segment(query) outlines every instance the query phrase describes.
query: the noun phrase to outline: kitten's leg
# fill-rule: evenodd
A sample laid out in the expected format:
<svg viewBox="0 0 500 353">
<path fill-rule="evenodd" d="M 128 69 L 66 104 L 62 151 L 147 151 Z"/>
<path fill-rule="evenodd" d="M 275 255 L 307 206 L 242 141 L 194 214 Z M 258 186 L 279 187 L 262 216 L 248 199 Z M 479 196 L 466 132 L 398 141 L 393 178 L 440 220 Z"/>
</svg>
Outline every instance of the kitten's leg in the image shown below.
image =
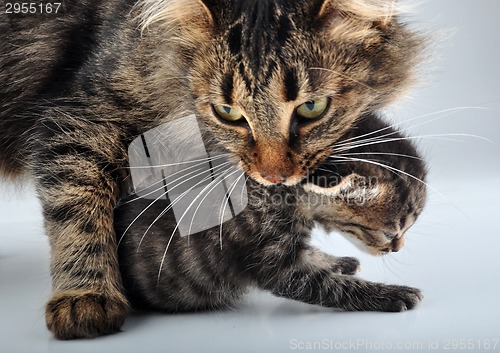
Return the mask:
<svg viewBox="0 0 500 353">
<path fill-rule="evenodd" d="M 116 243 L 113 227 L 113 210 L 120 191 L 117 180 L 124 178 L 120 169 L 113 161 L 124 160 L 125 151 L 120 150 L 119 132 L 109 125 L 83 123 L 77 120 L 78 126 L 72 126 L 76 120 L 70 123 L 65 120 L 52 125 L 46 124 L 40 130 L 44 135 L 33 150 L 33 167 L 51 246 L 51 270 L 53 278 L 53 296 L 46 306 L 46 315 L 47 325 L 57 338 L 68 339 L 83 337 L 92 337 L 118 331 L 123 323 L 128 309 L 128 303 L 122 292 L 116 250 Z"/>
<path fill-rule="evenodd" d="M 304 263 L 317 265 L 322 264 L 335 274 L 349 275 L 353 275 L 360 271 L 360 264 L 359 260 L 353 257 L 335 257 L 331 255 L 322 252 L 316 249 L 311 249 L 303 251 L 303 259 Z"/>
<path fill-rule="evenodd" d="M 257 279 L 260 286 L 278 296 L 311 304 L 338 308 L 351 311 L 377 311 L 398 312 L 413 308 L 422 300 L 422 293 L 417 289 L 405 286 L 391 285 L 371 282 L 355 277 L 338 274 L 336 270 L 339 265 L 339 259 L 330 258 L 331 262 L 325 261 L 326 258 L 316 254 L 312 256 L 302 256 L 301 259 L 287 269 L 264 271 Z"/>
</svg>

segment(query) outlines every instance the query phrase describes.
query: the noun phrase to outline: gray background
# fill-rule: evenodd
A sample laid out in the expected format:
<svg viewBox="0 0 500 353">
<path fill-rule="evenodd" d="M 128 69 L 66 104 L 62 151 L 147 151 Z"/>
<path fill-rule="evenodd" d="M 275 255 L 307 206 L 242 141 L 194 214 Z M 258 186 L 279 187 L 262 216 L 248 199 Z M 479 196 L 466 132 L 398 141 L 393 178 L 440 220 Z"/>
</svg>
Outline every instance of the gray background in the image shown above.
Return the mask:
<svg viewBox="0 0 500 353">
<path fill-rule="evenodd" d="M 50 293 L 47 240 L 43 234 L 40 210 L 31 187 L 0 186 L 0 352 L 135 352 L 139 351 L 178 352 L 202 351 L 227 352 L 289 352 L 314 342 L 322 343 L 324 350 L 334 350 L 343 344 L 348 350 L 365 351 L 427 351 L 431 348 L 445 349 L 461 343 L 469 344 L 470 351 L 477 351 L 491 339 L 500 339 L 500 233 L 496 224 L 500 214 L 500 69 L 500 2 L 496 0 L 461 1 L 437 0 L 422 4 L 412 19 L 413 24 L 438 38 L 429 62 L 424 65 L 422 82 L 409 98 L 387 113 L 388 119 L 401 122 L 411 136 L 422 136 L 418 143 L 429 162 L 430 199 L 424 214 L 408 233 L 408 243 L 400 253 L 381 258 L 373 258 L 360 253 L 340 236 L 316 234 L 316 243 L 333 254 L 358 256 L 362 262 L 362 277 L 372 280 L 412 285 L 423 289 L 426 298 L 418 309 L 400 314 L 374 313 L 342 313 L 275 298 L 260 292 L 251 293 L 239 308 L 229 312 L 177 315 L 156 314 L 130 317 L 123 328 L 124 333 L 94 340 L 71 342 L 59 342 L 53 339 L 45 328 L 43 306 Z M 441 134 L 473 134 L 493 141 L 468 136 L 434 136 Z M 500 341 L 495 348 L 500 352 Z"/>
</svg>

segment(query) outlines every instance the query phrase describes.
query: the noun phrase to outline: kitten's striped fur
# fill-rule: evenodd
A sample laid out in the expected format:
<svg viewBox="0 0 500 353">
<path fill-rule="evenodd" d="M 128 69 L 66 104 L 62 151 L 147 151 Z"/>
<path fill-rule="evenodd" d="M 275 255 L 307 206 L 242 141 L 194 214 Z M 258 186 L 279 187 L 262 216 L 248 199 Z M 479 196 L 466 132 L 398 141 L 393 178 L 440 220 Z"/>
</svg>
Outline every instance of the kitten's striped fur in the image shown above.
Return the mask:
<svg viewBox="0 0 500 353">
<path fill-rule="evenodd" d="M 404 243 L 404 234 L 421 212 L 425 201 L 425 169 L 413 146 L 398 133 L 374 116 L 369 115 L 355 125 L 355 133 L 346 135 L 339 142 L 379 131 L 369 137 L 378 139 L 379 143 L 370 146 L 353 148 L 350 153 L 363 153 L 363 158 L 397 168 L 397 173 L 383 167 L 357 162 L 344 164 L 328 163 L 322 165 L 319 171 L 301 184 L 291 187 L 265 187 L 251 180 L 247 183 L 249 204 L 243 212 L 221 226 L 186 237 L 181 237 L 178 231 L 174 233 L 176 221 L 172 210 L 156 221 L 156 217 L 173 201 L 136 199 L 134 195 L 115 211 L 115 226 L 117 235 L 122 238 L 119 248 L 120 266 L 126 291 L 135 307 L 174 312 L 232 307 L 250 285 L 270 291 L 276 295 L 312 304 L 351 310 L 400 311 L 413 308 L 422 298 L 421 292 L 415 288 L 369 282 L 353 276 L 359 269 L 358 259 L 347 257 L 338 258 L 323 253 L 309 244 L 312 229 L 316 223 L 329 231 L 339 231 L 356 240 L 376 256 L 399 251 Z M 392 139 L 403 139 L 390 144 L 383 142 L 387 133 Z M 147 206 L 149 211 L 136 219 L 137 215 Z M 356 142 L 362 144 L 363 138 Z"/>
<path fill-rule="evenodd" d="M 129 190 L 126 149 L 133 138 L 151 128 L 191 112 L 196 114 L 213 149 L 225 150 L 242 161 L 245 171 L 254 179 L 269 186 L 268 176 L 281 178 L 291 188 L 325 162 L 334 152 L 333 145 L 350 132 L 364 115 L 369 126 L 374 112 L 396 98 L 412 81 L 421 41 L 416 35 L 401 24 L 392 9 L 393 1 L 373 0 L 339 1 L 230 0 L 120 1 L 84 0 L 64 3 L 61 14 L 42 17 L 0 14 L 0 172 L 11 179 L 28 174 L 34 178 L 42 205 L 51 246 L 54 295 L 47 305 L 47 326 L 59 338 L 91 337 L 120 330 L 128 308 L 118 267 L 113 219 L 115 205 Z M 324 95 L 333 102 L 324 119 L 300 125 L 294 117 L 295 106 Z M 212 112 L 212 104 L 237 105 L 245 114 L 246 124 L 231 127 L 217 119 Z"/>
</svg>

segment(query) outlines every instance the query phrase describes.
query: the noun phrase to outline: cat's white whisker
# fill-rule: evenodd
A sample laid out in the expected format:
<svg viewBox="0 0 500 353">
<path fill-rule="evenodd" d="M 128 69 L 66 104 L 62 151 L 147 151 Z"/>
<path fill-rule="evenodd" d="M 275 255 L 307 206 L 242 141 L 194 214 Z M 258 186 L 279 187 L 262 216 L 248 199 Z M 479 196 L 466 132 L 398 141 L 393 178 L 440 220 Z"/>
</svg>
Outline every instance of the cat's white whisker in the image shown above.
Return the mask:
<svg viewBox="0 0 500 353">
<path fill-rule="evenodd" d="M 369 155 L 367 156 L 374 155 L 395 156 L 399 157 L 403 157 L 422 161 L 425 159 L 418 157 L 404 154 L 394 153 L 373 152 L 360 152 L 358 153 L 346 153 L 338 154 L 338 156 L 350 156 Z"/>
<path fill-rule="evenodd" d="M 220 215 L 220 222 L 219 220 L 220 226 L 219 225 L 220 230 L 219 234 L 220 244 L 220 248 L 222 251 L 223 225 L 223 220 L 226 209 L 228 204 L 229 204 L 231 195 L 237 185 L 239 181 L 245 174 L 243 172 L 231 185 L 229 188 L 230 189 L 225 195 L 225 200 L 223 203 L 224 206 L 222 210 L 222 204 L 221 207 L 222 211 L 223 212 L 219 211 Z"/>
<path fill-rule="evenodd" d="M 181 180 L 190 175 L 194 174 L 198 175 L 202 172 L 206 170 L 206 168 L 202 167 L 199 168 L 186 174 L 168 183 L 165 183 L 165 181 L 166 177 L 163 178 L 153 183 L 146 188 L 145 188 L 141 190 L 136 190 L 135 193 L 137 194 L 141 194 L 141 195 L 137 197 L 127 201 L 121 204 L 127 204 L 138 200 L 141 199 L 147 198 L 149 196 L 154 194 L 163 189 L 168 189 L 170 185 L 171 185 L 179 180 Z M 162 184 L 161 186 L 148 192 L 144 194 L 141 193 L 145 191 L 149 189 L 149 187 L 156 185 L 157 184 Z M 169 175 L 169 177 L 171 176 L 173 175 Z"/>
<path fill-rule="evenodd" d="M 208 188 L 212 187 L 205 196 L 199 204 L 197 210 L 202 203 L 211 192 L 213 190 L 222 182 L 228 177 L 235 173 L 227 174 L 236 170 L 236 167 L 231 167 L 219 175 L 215 178 L 199 192 L 196 196 L 190 203 L 185 210 L 177 222 L 175 229 L 174 227 L 173 235 L 178 228 L 180 223 L 184 218 L 187 213 L 191 208 L 195 202 Z M 190 234 L 192 227 L 192 223 L 194 218 L 192 218 L 188 232 L 188 238 Z M 219 183 L 217 180 L 222 178 Z"/>
<path fill-rule="evenodd" d="M 141 216 L 158 201 L 169 193 L 166 191 L 159 196 L 154 200 L 137 215 L 128 226 L 122 234 L 119 239 L 117 243 L 117 249 L 121 244 L 125 236 L 130 229 Z"/>
<path fill-rule="evenodd" d="M 178 203 L 186 195 L 194 189 L 195 187 L 209 179 L 209 177 L 205 177 L 205 178 L 182 193 L 177 197 L 165 208 L 164 208 L 151 224 L 150 224 L 146 230 L 143 234 L 138 244 L 137 251 L 139 251 L 141 245 L 149 231 L 159 219 L 160 219 Z M 156 201 L 155 199 L 152 204 L 147 207 L 149 207 Z"/>
<path fill-rule="evenodd" d="M 348 161 L 367 163 L 379 166 L 388 170 L 396 174 L 400 173 L 409 177 L 422 183 L 431 189 L 435 191 L 438 191 L 433 188 L 430 185 L 419 178 L 409 173 L 403 171 L 397 168 L 381 163 L 371 160 L 364 159 L 351 157 L 345 157 L 338 155 L 333 155 L 329 158 L 339 158 Z"/>
<path fill-rule="evenodd" d="M 213 177 L 212 175 L 208 176 L 207 176 L 188 189 L 186 190 L 173 200 L 155 219 L 149 226 L 143 234 L 139 243 L 138 248 L 139 249 L 145 237 L 154 224 L 178 203 L 185 196 L 193 190 L 193 189 L 209 180 L 209 179 Z M 218 176 L 224 175 L 227 172 L 225 172 Z M 175 187 L 169 190 L 170 191 L 176 188 Z M 222 169 L 222 166 L 218 166 L 221 167 Z"/>
<path fill-rule="evenodd" d="M 464 142 L 464 140 L 457 139 L 451 137 L 471 137 L 483 140 L 487 142 L 494 143 L 494 142 L 485 137 L 476 135 L 466 134 L 433 134 L 435 135 L 406 136 L 400 137 L 386 138 L 385 136 L 381 136 L 378 138 L 373 138 L 359 141 L 358 144 L 354 143 L 350 145 L 342 146 L 338 149 L 348 150 L 361 147 L 372 145 L 379 143 L 409 140 L 432 139 L 444 141 L 459 142 Z M 340 147 L 336 145 L 335 148 Z"/>
<path fill-rule="evenodd" d="M 351 141 L 356 141 L 364 139 L 364 137 L 370 136 L 378 133 L 384 131 L 394 128 L 412 121 L 440 114 L 447 113 L 443 115 L 433 119 L 427 120 L 421 123 L 403 128 L 395 131 L 388 134 L 383 135 L 374 137 L 372 138 L 377 138 L 381 137 L 390 136 L 399 132 L 415 128 L 416 127 L 436 121 L 465 110 L 471 110 L 475 109 L 480 110 L 488 110 L 488 108 L 471 106 L 460 107 L 450 108 L 430 113 L 425 114 L 408 119 L 404 121 L 396 122 L 390 125 L 380 129 L 358 136 L 353 137 L 342 141 L 342 143 L 337 145 L 338 146 Z"/>
<path fill-rule="evenodd" d="M 215 158 L 222 158 L 227 156 L 231 154 L 228 153 L 227 154 L 223 154 L 211 157 L 210 157 L 199 159 L 190 160 L 181 162 L 162 164 L 157 165 L 139 166 L 130 166 L 126 168 L 129 169 L 143 169 L 148 168 L 146 169 L 155 168 L 162 168 L 181 165 L 190 164 L 194 162 L 204 162 L 212 160 Z"/>
<path fill-rule="evenodd" d="M 241 207 L 245 206 L 243 205 L 244 193 L 246 190 L 246 188 L 242 188 L 241 192 L 240 193 L 240 199 L 239 197 L 240 203 L 240 207 Z M 246 185 L 250 177 L 251 176 L 246 176 L 244 183 Z"/>
<path fill-rule="evenodd" d="M 185 210 L 178 221 L 176 226 L 173 231 L 172 236 L 173 236 L 175 232 L 178 228 L 180 223 L 191 208 L 196 200 L 209 188 L 212 188 L 207 192 L 205 196 L 198 205 L 195 211 L 196 212 L 199 208 L 208 195 L 221 183 L 228 177 L 235 173 L 227 174 L 231 172 L 236 169 L 233 167 L 218 176 L 202 189 L 198 194 L 191 202 Z M 193 214 L 188 232 L 188 240 L 191 233 L 194 218 Z M 223 178 L 219 181 L 218 180 L 219 178 Z"/>
<path fill-rule="evenodd" d="M 128 231 L 139 218 L 150 208 L 154 205 L 154 203 L 158 201 L 171 191 L 175 189 L 181 185 L 199 176 L 199 174 L 198 174 L 186 179 L 163 193 L 159 196 L 149 205 L 135 217 L 128 227 L 125 230 L 119 240 L 117 246 L 119 246 L 125 235 Z M 205 181 L 206 177 L 205 179 L 201 181 L 190 189 L 188 191 L 195 187 L 196 186 L 200 183 Z M 223 165 L 217 167 L 222 168 L 223 168 Z M 225 162 L 228 163 L 230 162 Z"/>
<path fill-rule="evenodd" d="M 336 145 L 332 146 L 335 150 L 335 152 L 341 152 L 351 150 L 351 149 L 384 143 L 399 141 L 408 140 L 433 139 L 458 142 L 463 142 L 463 140 L 451 139 L 451 137 L 467 137 L 480 139 L 490 143 L 494 143 L 493 141 L 487 138 L 480 136 L 471 134 L 455 133 L 457 134 L 450 133 L 452 134 L 434 134 L 415 136 L 406 137 L 388 138 L 383 138 L 378 140 L 374 139 L 374 140 L 368 142 L 360 141 L 360 143 L 347 146 L 342 146 L 338 149 Z"/>
<path fill-rule="evenodd" d="M 137 194 L 141 193 L 146 190 L 155 185 L 162 183 L 161 186 L 137 197 L 122 203 L 122 205 L 130 203 L 147 197 L 154 194 L 159 191 L 163 189 L 168 188 L 173 184 L 180 180 L 185 180 L 185 177 L 189 176 L 195 173 L 199 173 L 195 175 L 201 174 L 207 170 L 206 165 L 188 173 L 182 175 L 176 179 L 165 184 L 166 177 L 162 178 L 159 180 L 149 185 L 141 190 L 136 190 L 135 193 Z M 183 173 L 187 170 L 192 168 L 193 166 L 168 175 L 169 178 L 177 174 Z M 231 162 L 226 162 L 222 164 L 211 169 L 213 172 L 217 169 L 221 169 L 221 167 L 226 165 Z M 206 164 L 206 162 L 202 162 L 202 163 L 195 165 L 198 166 Z"/>
<path fill-rule="evenodd" d="M 170 192 L 175 189 L 179 186 L 198 176 L 200 173 L 188 179 L 187 179 L 161 194 L 154 200 L 143 210 L 136 216 L 125 230 L 121 236 L 118 242 L 117 246 L 120 246 L 121 242 L 128 231 L 139 218 L 150 208 L 158 201 L 164 197 Z M 200 183 L 205 182 L 206 178 L 196 184 L 186 191 L 185 193 L 189 192 L 193 188 L 197 186 Z M 183 196 L 185 194 L 181 194 L 178 198 L 171 203 L 171 205 L 174 205 L 179 197 Z M 139 243 L 138 250 L 142 242 L 143 238 L 141 238 L 141 242 Z M 162 186 L 160 189 L 164 188 Z M 218 167 L 222 168 L 222 166 Z"/>
<path fill-rule="evenodd" d="M 157 279 L 157 284 L 158 284 L 160 280 L 161 274 L 168 250 L 170 246 L 172 240 L 178 228 L 180 223 L 192 204 L 192 202 L 189 207 L 185 211 L 182 216 L 177 222 L 176 226 L 173 231 L 166 246 L 165 251 L 164 251 L 158 272 Z M 218 181 L 212 189 L 216 187 L 217 185 L 221 183 L 227 178 L 227 174 L 233 170 L 235 170 L 229 175 L 231 175 L 238 171 L 231 168 L 225 172 L 217 178 L 223 177 L 222 180 Z M 152 226 L 162 215 L 161 213 L 153 222 L 148 228 L 145 233 L 147 233 Z M 216 179 L 211 182 L 208 186 L 216 181 L 218 179 Z M 223 175 L 226 174 L 226 176 Z"/>
<path fill-rule="evenodd" d="M 188 236 L 191 234 L 192 228 L 194 221 L 194 219 L 199 209 L 205 200 L 210 194 L 220 183 L 217 183 L 208 191 L 199 203 L 194 212 L 191 220 L 188 232 Z M 205 187 L 193 201 L 192 204 L 200 196 L 204 193 L 206 189 Z M 222 182 L 234 173 L 229 174 L 231 175 L 227 175 L 220 181 Z M 234 167 L 236 172 L 238 170 Z M 217 180 L 216 178 L 212 183 Z M 211 185 L 210 183 L 207 187 Z M 190 209 L 191 205 L 189 205 Z"/>
<path fill-rule="evenodd" d="M 433 191 L 445 200 L 452 205 L 461 213 L 467 218 L 463 211 L 458 208 L 450 201 L 448 197 L 432 186 L 426 182 L 420 179 L 409 173 L 403 171 L 397 168 L 392 167 L 385 164 L 374 161 L 369 160 L 350 157 L 334 156 L 329 157 L 332 158 L 339 158 L 347 161 L 351 161 L 367 163 L 379 166 L 388 170 L 396 174 L 400 173 L 409 177 L 423 184 L 431 190 Z"/>
</svg>

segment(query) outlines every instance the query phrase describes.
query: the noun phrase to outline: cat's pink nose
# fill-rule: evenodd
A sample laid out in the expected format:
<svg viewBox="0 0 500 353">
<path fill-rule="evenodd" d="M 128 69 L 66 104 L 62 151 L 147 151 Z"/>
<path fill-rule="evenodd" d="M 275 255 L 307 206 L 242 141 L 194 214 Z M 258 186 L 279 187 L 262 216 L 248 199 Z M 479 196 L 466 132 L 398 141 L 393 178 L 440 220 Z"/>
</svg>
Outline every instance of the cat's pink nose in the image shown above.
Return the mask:
<svg viewBox="0 0 500 353">
<path fill-rule="evenodd" d="M 272 183 L 277 184 L 281 183 L 287 180 L 286 179 L 286 178 L 282 176 L 269 176 L 263 175 L 262 177 L 266 180 Z"/>
</svg>

